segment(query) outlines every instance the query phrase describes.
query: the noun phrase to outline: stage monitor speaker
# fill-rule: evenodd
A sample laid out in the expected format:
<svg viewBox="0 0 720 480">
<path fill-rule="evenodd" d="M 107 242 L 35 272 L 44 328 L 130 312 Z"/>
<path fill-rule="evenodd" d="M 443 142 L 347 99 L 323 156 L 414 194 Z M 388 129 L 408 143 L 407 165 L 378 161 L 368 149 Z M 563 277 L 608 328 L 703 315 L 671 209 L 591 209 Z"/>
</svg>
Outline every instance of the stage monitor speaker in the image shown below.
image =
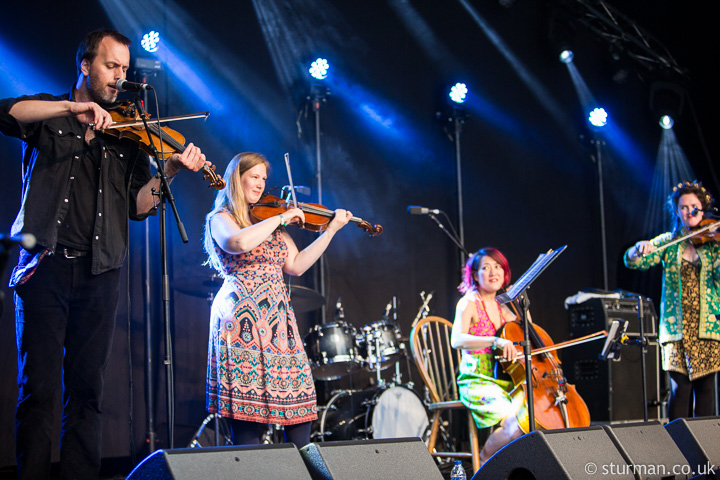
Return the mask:
<svg viewBox="0 0 720 480">
<path fill-rule="evenodd" d="M 494 454 L 473 476 L 471 480 L 565 480 L 609 478 L 616 479 L 636 479 L 630 467 L 604 429 L 598 425 L 584 428 L 575 428 L 560 430 L 535 431 L 525 435 L 510 443 Z"/>
<path fill-rule="evenodd" d="M 432 458 L 424 442 L 417 438 L 388 439 L 312 443 L 299 450 L 313 480 L 389 480 L 442 480 L 442 476 L 438 467 Z"/>
<path fill-rule="evenodd" d="M 619 361 L 598 359 L 604 342 L 596 341 L 562 350 L 559 354 L 568 382 L 575 385 L 577 391 L 587 404 L 592 420 L 596 422 L 644 421 L 644 407 L 642 399 L 642 349 L 636 345 L 622 345 Z M 592 298 L 578 304 L 572 304 L 568 306 L 570 339 L 578 338 L 602 330 L 608 330 L 613 319 L 628 320 L 627 336 L 632 339 L 638 337 L 639 327 L 638 301 L 633 299 Z M 648 419 L 659 419 L 663 417 L 661 388 L 660 349 L 656 341 L 651 341 L 645 354 Z M 643 302 L 644 334 L 655 335 L 656 314 L 652 301 L 646 298 Z"/>
<path fill-rule="evenodd" d="M 689 463 L 696 475 L 706 478 L 720 478 L 720 417 L 699 417 L 686 419 L 682 418 L 668 423 L 665 428 Z"/>
<path fill-rule="evenodd" d="M 684 480 L 692 477 L 692 469 L 678 446 L 660 421 L 655 420 L 647 423 L 631 423 L 610 425 L 603 427 L 619 451 L 632 467 L 630 471 L 638 475 L 641 479 L 676 480 Z"/>
<path fill-rule="evenodd" d="M 287 480 L 287 479 L 312 480 L 295 444 L 275 444 L 273 445 L 219 447 L 192 449 L 180 449 L 158 450 L 144 459 L 130 474 L 126 480 L 197 480 L 206 478 L 216 480 L 236 480 L 241 478 Z"/>
</svg>

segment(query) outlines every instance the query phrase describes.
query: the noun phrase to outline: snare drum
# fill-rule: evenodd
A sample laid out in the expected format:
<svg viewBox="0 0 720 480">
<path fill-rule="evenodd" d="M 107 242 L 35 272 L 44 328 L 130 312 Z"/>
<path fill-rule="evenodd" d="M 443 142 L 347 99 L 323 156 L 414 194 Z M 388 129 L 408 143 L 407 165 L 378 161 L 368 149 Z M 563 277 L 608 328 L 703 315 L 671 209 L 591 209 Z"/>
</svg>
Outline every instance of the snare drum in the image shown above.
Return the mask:
<svg viewBox="0 0 720 480">
<path fill-rule="evenodd" d="M 379 369 L 383 370 L 395 364 L 401 352 L 400 333 L 400 329 L 394 322 L 383 320 L 366 325 L 362 328 L 362 332 L 357 336 L 358 350 L 367 370 L 375 370 L 379 364 Z"/>
<path fill-rule="evenodd" d="M 314 378 L 321 380 L 336 380 L 360 367 L 359 358 L 355 342 L 356 331 L 353 327 L 342 321 L 316 326 L 304 337 L 304 344 Z"/>
<path fill-rule="evenodd" d="M 369 439 L 415 437 L 422 438 L 429 424 L 427 413 L 421 400 L 413 391 L 403 386 L 394 386 L 390 388 L 362 390 L 344 390 L 335 394 L 324 409 L 320 418 L 320 441 L 356 440 Z"/>
</svg>

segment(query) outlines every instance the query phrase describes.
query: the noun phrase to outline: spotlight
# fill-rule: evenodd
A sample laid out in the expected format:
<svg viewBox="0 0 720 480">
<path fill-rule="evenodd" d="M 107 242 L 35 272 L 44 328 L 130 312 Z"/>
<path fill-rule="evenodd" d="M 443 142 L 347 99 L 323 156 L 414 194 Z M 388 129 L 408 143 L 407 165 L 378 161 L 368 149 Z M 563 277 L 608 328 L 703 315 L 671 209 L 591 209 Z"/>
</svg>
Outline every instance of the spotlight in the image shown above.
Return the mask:
<svg viewBox="0 0 720 480">
<path fill-rule="evenodd" d="M 466 97 L 468 92 L 467 86 L 463 83 L 456 83 L 450 90 L 449 96 L 453 102 L 458 103 L 464 103 Z"/>
<path fill-rule="evenodd" d="M 563 50 L 559 55 L 559 59 L 562 63 L 567 64 L 571 63 L 572 62 L 574 57 L 574 53 L 570 50 Z"/>
<path fill-rule="evenodd" d="M 326 78 L 328 74 L 329 70 L 329 64 L 327 60 L 322 58 L 319 58 L 312 62 L 309 72 L 312 77 L 318 80 L 322 80 Z"/>
<path fill-rule="evenodd" d="M 608 115 L 606 111 L 602 108 L 595 108 L 589 113 L 588 120 L 592 126 L 599 128 L 604 127 L 607 123 Z"/>
<path fill-rule="evenodd" d="M 655 118 L 659 119 L 660 126 L 665 129 L 669 129 L 673 127 L 674 121 L 680 117 L 684 104 L 685 91 L 683 87 L 676 83 L 665 81 L 656 81 L 651 85 L 650 104 L 650 108 L 651 112 Z"/>
<path fill-rule="evenodd" d="M 141 42 L 141 46 L 147 51 L 151 53 L 157 52 L 160 41 L 159 38 L 159 33 L 155 31 L 151 31 L 143 36 Z"/>
</svg>

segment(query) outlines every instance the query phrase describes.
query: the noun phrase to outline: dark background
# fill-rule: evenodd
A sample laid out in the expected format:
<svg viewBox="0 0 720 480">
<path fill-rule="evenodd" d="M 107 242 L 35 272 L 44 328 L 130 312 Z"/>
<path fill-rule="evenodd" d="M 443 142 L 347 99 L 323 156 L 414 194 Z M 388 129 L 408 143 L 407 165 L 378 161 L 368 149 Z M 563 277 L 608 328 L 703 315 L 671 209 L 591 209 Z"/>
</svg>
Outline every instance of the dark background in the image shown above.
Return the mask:
<svg viewBox="0 0 720 480">
<path fill-rule="evenodd" d="M 557 342 L 569 338 L 564 299 L 582 289 L 603 287 L 603 277 L 596 150 L 570 76 L 548 41 L 547 5 L 534 1 L 389 1 L 119 2 L 80 2 L 75 7 L 44 1 L 4 4 L 0 21 L 0 98 L 41 91 L 63 93 L 75 80 L 74 53 L 85 32 L 98 27 L 116 27 L 131 38 L 133 62 L 140 52 L 140 34 L 154 27 L 170 45 L 164 71 L 147 81 L 156 86 L 161 116 L 209 110 L 208 121 L 192 120 L 171 126 L 201 147 L 221 173 L 235 152 L 254 151 L 265 153 L 274 167 L 267 186 L 287 184 L 282 154 L 289 151 L 295 184 L 312 186 L 312 195 L 299 200 L 316 201 L 314 115 L 304 98 L 311 92 L 306 67 L 317 56 L 328 58 L 336 74 L 330 81 L 331 94 L 320 110 L 324 205 L 344 208 L 384 229 L 382 236 L 370 238 L 352 225 L 340 232 L 326 254 L 327 300 L 330 313 L 341 296 L 347 321 L 358 328 L 380 319 L 388 302 L 397 297 L 400 328 L 406 337 L 420 306 L 420 292 L 433 292 L 432 314 L 453 319 L 460 260 L 457 248 L 428 217 L 407 215 L 407 205 L 420 205 L 448 212 L 444 224 L 458 225 L 456 159 L 446 93 L 451 84 L 463 80 L 470 89 L 461 139 L 465 242 L 468 250 L 494 245 L 507 254 L 516 278 L 543 252 L 566 244 L 568 248 L 531 287 L 532 316 Z M 602 153 L 610 289 L 622 288 L 659 298 L 659 272 L 635 274 L 622 267 L 622 252 L 635 241 L 661 231 L 643 231 L 661 131 L 650 108 L 650 85 L 667 72 L 634 63 L 626 64 L 627 76 L 621 83 L 612 79 L 625 57 L 612 61 L 608 42 L 578 23 L 574 63 L 597 101 L 609 111 L 615 137 L 608 137 Z M 104 457 L 145 456 L 146 413 L 144 311 L 149 304 L 155 334 L 153 364 L 157 397 L 152 403 L 159 447 L 167 446 L 159 277 L 158 218 L 148 220 L 151 299 L 144 295 L 145 223 L 132 224 L 130 254 L 123 276 L 128 294 L 121 302 L 106 391 L 103 447 Z M 205 416 L 204 395 L 209 296 L 218 288 L 204 262 L 201 241 L 203 220 L 215 196 L 199 174 L 183 173 L 172 186 L 190 242 L 181 244 L 173 219 L 168 217 L 170 306 L 174 345 L 176 400 L 176 446 L 185 446 Z M 704 5 L 659 0 L 611 3 L 653 36 L 652 50 L 663 44 L 684 71 L 688 94 L 674 131 L 697 177 L 716 194 L 711 165 L 718 148 L 713 113 L 718 97 L 710 70 L 716 54 L 710 50 L 711 20 Z M 14 465 L 13 416 L 17 391 L 12 292 L 4 286 L 5 300 L 0 321 L 0 465 Z M 0 232 L 8 232 L 19 207 L 21 143 L 14 138 L 0 137 L 1 186 Z M 318 384 L 321 403 L 346 381 Z M 317 313 L 298 315 L 302 333 L 320 321 Z M 290 232 L 301 246 L 309 243 L 315 235 L 294 229 Z M 315 288 L 316 270 L 292 282 Z M 16 254 L 13 250 L 1 281 L 5 285 Z M 369 375 L 352 378 L 355 388 L 366 385 Z"/>
</svg>

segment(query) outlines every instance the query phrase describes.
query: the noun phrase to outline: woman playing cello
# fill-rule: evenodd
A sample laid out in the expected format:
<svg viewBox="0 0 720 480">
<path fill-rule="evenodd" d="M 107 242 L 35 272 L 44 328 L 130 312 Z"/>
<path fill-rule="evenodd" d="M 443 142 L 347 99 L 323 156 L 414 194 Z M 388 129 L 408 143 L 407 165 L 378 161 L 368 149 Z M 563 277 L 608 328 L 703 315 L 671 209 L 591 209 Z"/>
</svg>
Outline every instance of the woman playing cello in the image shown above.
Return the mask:
<svg viewBox="0 0 720 480">
<path fill-rule="evenodd" d="M 500 305 L 496 300 L 495 296 L 510 284 L 511 273 L 507 259 L 498 249 L 488 247 L 480 250 L 469 258 L 464 269 L 462 282 L 458 289 L 465 295 L 458 301 L 452 332 L 451 342 L 453 347 L 463 349 L 459 375 L 457 379 L 462 402 L 471 410 L 478 428 L 500 425 L 489 437 L 480 453 L 480 461 L 485 462 L 500 448 L 522 435 L 516 416 L 517 408 L 513 403 L 509 393 L 514 386 L 512 382 L 495 378 L 493 371 L 496 366 L 494 349 L 502 350 L 502 356 L 511 362 L 517 357 L 517 351 L 512 341 L 497 337 L 496 333 L 505 323 L 515 320 L 516 316 L 506 305 Z"/>
</svg>

